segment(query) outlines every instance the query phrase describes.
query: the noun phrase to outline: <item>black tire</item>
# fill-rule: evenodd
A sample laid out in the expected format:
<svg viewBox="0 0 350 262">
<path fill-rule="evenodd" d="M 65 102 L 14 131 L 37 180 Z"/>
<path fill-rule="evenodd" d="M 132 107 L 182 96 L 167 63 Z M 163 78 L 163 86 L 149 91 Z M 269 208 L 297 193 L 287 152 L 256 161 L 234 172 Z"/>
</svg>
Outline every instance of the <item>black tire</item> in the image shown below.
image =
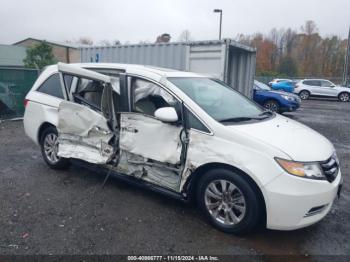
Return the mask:
<svg viewBox="0 0 350 262">
<path fill-rule="evenodd" d="M 264 103 L 264 107 L 269 110 L 273 112 L 280 113 L 280 106 L 278 102 L 274 100 L 269 100 L 265 102 Z"/>
<path fill-rule="evenodd" d="M 303 90 L 299 92 L 299 97 L 303 100 L 308 100 L 310 96 L 310 92 L 306 90 Z"/>
<path fill-rule="evenodd" d="M 350 93 L 346 92 L 341 92 L 338 96 L 338 100 L 341 102 L 348 102 L 350 99 Z"/>
<path fill-rule="evenodd" d="M 220 168 L 211 170 L 204 174 L 199 181 L 197 189 L 197 203 L 201 211 L 210 224 L 211 224 L 216 228 L 226 233 L 239 234 L 247 233 L 251 231 L 260 223 L 264 213 L 263 206 L 256 188 L 249 181 L 239 174 L 229 170 Z M 241 191 L 239 192 L 244 196 L 245 204 L 245 211 L 243 216 L 239 222 L 229 225 L 213 217 L 206 205 L 207 196 L 206 192 L 209 186 L 221 180 L 228 181 Z M 228 210 L 237 212 L 236 208 L 230 207 Z M 235 188 L 233 192 L 238 192 Z M 232 197 L 235 193 L 231 193 Z M 221 209 L 221 213 L 225 209 Z M 226 217 L 226 211 L 224 213 Z"/>
<path fill-rule="evenodd" d="M 51 126 L 46 128 L 41 135 L 40 140 L 41 151 L 43 158 L 50 168 L 55 169 L 65 169 L 69 167 L 70 166 L 70 162 L 69 159 L 64 158 L 56 156 L 57 157 L 57 161 L 51 160 L 49 154 L 45 152 L 45 143 L 46 139 L 50 136 L 58 136 L 58 132 L 57 132 L 56 128 Z M 57 145 L 56 147 L 56 153 L 57 151 Z"/>
</svg>

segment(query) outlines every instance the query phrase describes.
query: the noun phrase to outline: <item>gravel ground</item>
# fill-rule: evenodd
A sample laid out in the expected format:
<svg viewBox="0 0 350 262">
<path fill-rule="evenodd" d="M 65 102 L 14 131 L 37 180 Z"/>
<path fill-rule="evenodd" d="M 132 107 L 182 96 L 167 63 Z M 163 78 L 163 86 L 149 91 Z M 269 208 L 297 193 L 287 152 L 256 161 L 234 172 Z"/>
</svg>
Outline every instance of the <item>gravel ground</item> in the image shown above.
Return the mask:
<svg viewBox="0 0 350 262">
<path fill-rule="evenodd" d="M 194 254 L 284 254 L 305 255 L 336 254 L 350 254 L 350 200 L 348 175 L 350 170 L 350 103 L 341 103 L 334 101 L 310 100 L 303 103 L 299 111 L 285 115 L 302 122 L 320 132 L 334 143 L 341 161 L 342 172 L 344 177 L 344 189 L 341 199 L 337 201 L 330 214 L 318 224 L 301 230 L 286 232 L 261 229 L 242 238 L 220 232 L 205 223 L 197 211 L 191 206 L 156 193 L 141 189 L 115 179 L 110 179 L 105 187 L 101 188 L 104 172 L 93 168 L 75 164 L 68 171 L 55 171 L 48 168 L 41 157 L 39 148 L 25 136 L 21 121 L 0 123 L 0 255 L 21 254 Z"/>
</svg>

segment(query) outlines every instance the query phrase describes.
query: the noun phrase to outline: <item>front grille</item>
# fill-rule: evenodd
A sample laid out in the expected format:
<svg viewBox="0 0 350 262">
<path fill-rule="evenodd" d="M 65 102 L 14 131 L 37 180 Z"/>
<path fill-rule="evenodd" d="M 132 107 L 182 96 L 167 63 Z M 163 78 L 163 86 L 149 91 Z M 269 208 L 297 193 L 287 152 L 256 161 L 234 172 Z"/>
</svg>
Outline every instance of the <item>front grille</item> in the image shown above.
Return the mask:
<svg viewBox="0 0 350 262">
<path fill-rule="evenodd" d="M 326 160 L 327 161 L 320 162 L 320 164 L 326 177 L 326 178 L 329 182 L 333 182 L 335 179 L 338 173 L 339 167 L 339 163 L 337 158 L 334 154 L 333 156 Z"/>
</svg>

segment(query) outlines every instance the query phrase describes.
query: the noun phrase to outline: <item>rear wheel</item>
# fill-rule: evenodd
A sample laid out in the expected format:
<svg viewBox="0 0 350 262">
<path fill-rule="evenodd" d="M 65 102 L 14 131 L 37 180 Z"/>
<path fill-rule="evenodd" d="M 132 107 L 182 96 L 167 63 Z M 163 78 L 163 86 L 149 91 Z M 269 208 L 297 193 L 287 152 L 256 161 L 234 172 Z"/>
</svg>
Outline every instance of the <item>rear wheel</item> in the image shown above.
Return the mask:
<svg viewBox="0 0 350 262">
<path fill-rule="evenodd" d="M 269 100 L 265 102 L 264 105 L 265 108 L 271 111 L 279 113 L 280 111 L 280 107 L 278 102 L 274 100 Z"/>
<path fill-rule="evenodd" d="M 350 94 L 346 92 L 343 92 L 339 94 L 338 97 L 339 101 L 344 102 L 348 102 L 350 99 Z"/>
<path fill-rule="evenodd" d="M 246 233 L 256 227 L 262 216 L 262 205 L 260 205 L 258 194 L 253 186 L 241 176 L 229 170 L 223 169 L 213 169 L 204 174 L 199 182 L 197 190 L 197 199 L 198 205 L 207 219 L 213 226 L 222 231 L 235 234 Z"/>
<path fill-rule="evenodd" d="M 41 136 L 40 143 L 42 155 L 45 161 L 49 166 L 50 167 L 54 169 L 62 169 L 66 168 L 70 165 L 70 161 L 68 159 L 60 157 L 57 155 L 58 151 L 58 134 L 56 128 L 52 127 L 47 127 L 43 132 Z"/>
<path fill-rule="evenodd" d="M 305 100 L 309 99 L 310 95 L 310 92 L 306 90 L 304 90 L 299 93 L 299 97 L 303 100 Z"/>
</svg>

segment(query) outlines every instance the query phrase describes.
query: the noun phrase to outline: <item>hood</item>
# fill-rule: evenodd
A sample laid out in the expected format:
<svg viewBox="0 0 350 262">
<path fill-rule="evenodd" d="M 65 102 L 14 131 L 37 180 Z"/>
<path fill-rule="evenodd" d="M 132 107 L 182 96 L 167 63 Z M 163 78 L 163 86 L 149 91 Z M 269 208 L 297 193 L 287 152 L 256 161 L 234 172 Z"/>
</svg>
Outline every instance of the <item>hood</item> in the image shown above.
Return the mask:
<svg viewBox="0 0 350 262">
<path fill-rule="evenodd" d="M 298 122 L 277 114 L 275 117 L 269 120 L 262 121 L 249 124 L 249 123 L 238 125 L 226 126 L 229 128 L 241 132 L 243 132 L 250 136 L 274 147 L 282 151 L 286 154 L 290 156 L 292 160 L 305 162 L 318 161 L 322 161 L 327 159 L 332 155 L 334 148 L 327 138 L 310 128 Z"/>
<path fill-rule="evenodd" d="M 335 86 L 334 88 L 340 91 L 345 91 L 350 92 L 350 88 L 349 87 L 341 86 Z"/>
</svg>

